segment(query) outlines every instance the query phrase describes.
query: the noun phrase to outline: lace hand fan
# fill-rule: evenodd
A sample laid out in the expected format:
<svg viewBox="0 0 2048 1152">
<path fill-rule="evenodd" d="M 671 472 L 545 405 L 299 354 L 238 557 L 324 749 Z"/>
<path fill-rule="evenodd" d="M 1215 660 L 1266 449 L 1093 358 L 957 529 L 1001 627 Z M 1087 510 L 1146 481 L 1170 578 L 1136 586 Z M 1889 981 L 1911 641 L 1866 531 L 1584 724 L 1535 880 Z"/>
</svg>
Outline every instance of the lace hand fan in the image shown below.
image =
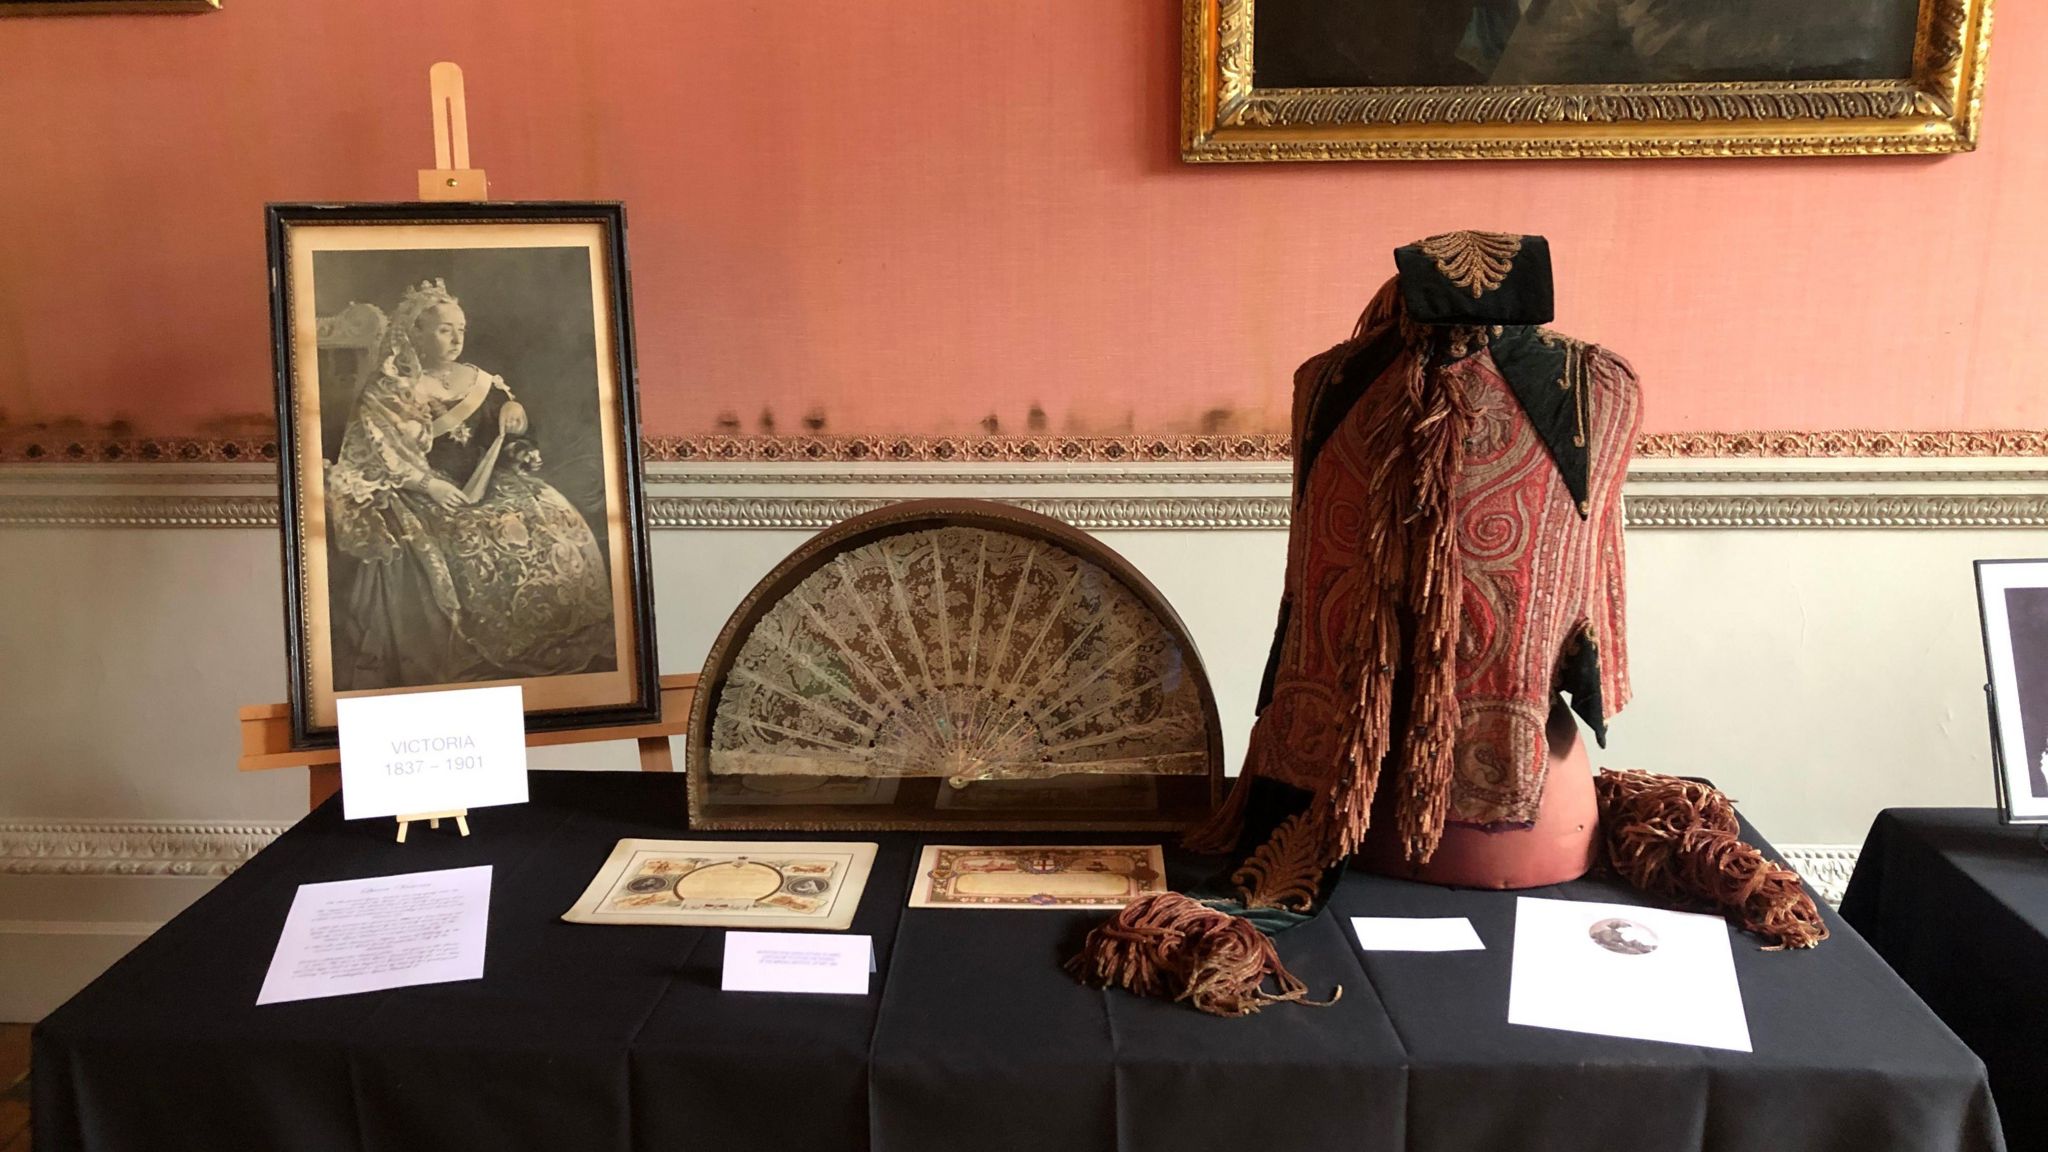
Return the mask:
<svg viewBox="0 0 2048 1152">
<path fill-rule="evenodd" d="M 1170 607 L 1128 563 L 1087 535 L 1049 518 L 990 501 L 942 500 L 896 504 L 827 529 L 782 563 L 745 600 L 716 642 L 700 680 L 689 748 L 692 822 L 699 827 L 999 827 L 1178 828 L 1194 822 L 1212 807 L 1220 786 L 1220 741 L 1213 698 L 1194 647 Z"/>
</svg>

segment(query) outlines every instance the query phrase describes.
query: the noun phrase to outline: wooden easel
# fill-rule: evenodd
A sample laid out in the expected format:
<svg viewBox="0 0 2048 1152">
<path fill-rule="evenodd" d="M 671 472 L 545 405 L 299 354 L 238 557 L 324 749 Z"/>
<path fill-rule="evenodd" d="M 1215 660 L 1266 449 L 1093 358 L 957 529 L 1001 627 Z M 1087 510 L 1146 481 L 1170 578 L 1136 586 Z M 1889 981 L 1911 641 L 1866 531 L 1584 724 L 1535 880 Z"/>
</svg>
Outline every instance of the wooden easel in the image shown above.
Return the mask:
<svg viewBox="0 0 2048 1152">
<path fill-rule="evenodd" d="M 488 199 L 486 175 L 482 169 L 470 169 L 464 82 L 460 66 L 443 60 L 430 68 L 430 83 L 436 168 L 418 170 L 418 200 L 439 202 L 458 201 L 482 202 Z"/>
<path fill-rule="evenodd" d="M 488 199 L 486 172 L 470 168 L 463 72 L 458 65 L 443 60 L 430 67 L 430 83 L 436 168 L 418 170 L 418 199 L 435 202 L 481 202 Z M 337 793 L 341 786 L 339 749 L 292 749 L 289 704 L 245 706 L 239 710 L 242 752 L 237 769 L 251 771 L 303 766 L 309 769 L 309 811 Z M 697 680 L 695 673 L 660 677 L 661 719 L 647 724 L 563 731 L 528 732 L 527 747 L 636 740 L 642 771 L 674 772 L 670 739 L 686 732 Z M 399 815 L 396 841 L 405 843 L 409 824 L 423 820 L 437 830 L 442 819 L 454 819 L 462 836 L 469 836 L 466 809 Z"/>
</svg>

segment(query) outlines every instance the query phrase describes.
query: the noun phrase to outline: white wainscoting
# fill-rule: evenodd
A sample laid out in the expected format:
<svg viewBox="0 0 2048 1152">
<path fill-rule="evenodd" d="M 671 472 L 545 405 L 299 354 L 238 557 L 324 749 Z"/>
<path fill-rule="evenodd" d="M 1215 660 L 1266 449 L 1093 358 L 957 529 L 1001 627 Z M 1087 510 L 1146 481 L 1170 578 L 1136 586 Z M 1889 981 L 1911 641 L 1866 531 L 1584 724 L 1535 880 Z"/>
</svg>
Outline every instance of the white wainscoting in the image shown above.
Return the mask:
<svg viewBox="0 0 2048 1152">
<path fill-rule="evenodd" d="M 1971 559 L 2048 554 L 2048 466 L 2039 460 L 1643 460 L 1632 470 L 1628 495 L 1632 675 L 1636 696 L 1594 762 L 1714 778 L 1826 893 L 1837 894 L 1872 815 L 1884 806 L 1992 804 Z M 0 469 L 0 907 L 0 1019 L 35 1019 L 304 810 L 303 772 L 236 773 L 236 706 L 282 698 L 285 686 L 274 476 L 267 466 L 116 467 L 33 465 Z M 649 486 L 662 670 L 695 671 L 732 606 L 776 562 L 821 526 L 890 499 L 961 494 L 1021 502 L 1086 527 L 1145 571 L 1185 618 L 1200 647 L 1224 716 L 1228 761 L 1241 756 L 1284 566 L 1288 479 L 1281 464 L 1021 466 L 692 464 L 651 466 Z M 537 750 L 535 766 L 632 769 L 630 748 Z"/>
</svg>

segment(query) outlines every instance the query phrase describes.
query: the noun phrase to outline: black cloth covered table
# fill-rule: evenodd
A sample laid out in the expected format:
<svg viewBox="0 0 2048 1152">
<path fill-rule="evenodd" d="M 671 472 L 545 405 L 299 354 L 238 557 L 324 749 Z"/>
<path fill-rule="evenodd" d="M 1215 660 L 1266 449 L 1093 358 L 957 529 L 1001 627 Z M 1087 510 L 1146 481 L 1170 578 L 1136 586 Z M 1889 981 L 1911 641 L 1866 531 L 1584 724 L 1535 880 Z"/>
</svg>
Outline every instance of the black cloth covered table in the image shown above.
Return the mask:
<svg viewBox="0 0 2048 1152">
<path fill-rule="evenodd" d="M 36 1149 L 443 1149 L 912 1149 L 1203 1150 L 1826 1149 L 1986 1152 L 2000 1147 L 1982 1066 L 1850 930 L 1812 953 L 1766 954 L 1738 937 L 1736 957 L 1758 1053 L 1749 1055 L 1506 1025 L 1514 894 L 1438 889 L 1354 873 L 1344 878 L 1330 913 L 1279 938 L 1283 958 L 1319 995 L 1344 985 L 1335 1007 L 1279 1006 L 1242 1020 L 1075 985 L 1059 966 L 1101 912 L 909 910 L 902 905 L 924 841 L 1003 842 L 1002 835 L 885 834 L 853 931 L 873 934 L 880 968 L 867 997 L 721 994 L 722 930 L 561 923 L 618 838 L 680 836 L 683 780 L 674 776 L 534 772 L 530 804 L 478 811 L 471 839 L 416 829 L 409 845 L 392 844 L 390 820 L 344 823 L 334 801 L 307 818 L 42 1023 L 33 1038 Z M 298 884 L 486 863 L 495 865 L 485 979 L 257 1008 L 253 1003 Z M 1455 954 L 1361 954 L 1344 916 L 1469 915 L 1489 950 Z M 1537 894 L 1637 902 L 1616 883 L 1584 880 Z M 1200 879 L 1215 862 L 1168 852 L 1176 884 Z"/>
<path fill-rule="evenodd" d="M 1988 809 L 1903 809 L 1880 812 L 1860 854 L 1842 905 L 1842 913 L 1923 999 L 1986 1063 L 2008 1145 L 2016 1150 L 2048 1149 L 2048 860 L 2035 827 L 2001 825 L 1996 812 Z"/>
</svg>

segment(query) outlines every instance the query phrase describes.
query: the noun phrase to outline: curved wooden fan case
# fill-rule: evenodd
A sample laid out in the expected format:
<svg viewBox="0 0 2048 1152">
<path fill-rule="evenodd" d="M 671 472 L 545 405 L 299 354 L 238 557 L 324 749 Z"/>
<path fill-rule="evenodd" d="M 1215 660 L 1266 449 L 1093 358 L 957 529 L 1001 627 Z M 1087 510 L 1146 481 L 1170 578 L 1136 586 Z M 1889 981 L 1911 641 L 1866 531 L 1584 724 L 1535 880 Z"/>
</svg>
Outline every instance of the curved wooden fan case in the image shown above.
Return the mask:
<svg viewBox="0 0 2048 1152">
<path fill-rule="evenodd" d="M 843 522 L 809 541 L 772 571 L 743 601 L 714 644 L 700 679 L 688 743 L 689 803 L 693 828 L 893 829 L 918 828 L 1173 830 L 1193 825 L 1212 809 L 1222 793 L 1221 742 L 1214 699 L 1193 642 L 1165 599 L 1123 558 L 1075 528 L 1008 505 L 973 499 L 902 502 Z"/>
</svg>

